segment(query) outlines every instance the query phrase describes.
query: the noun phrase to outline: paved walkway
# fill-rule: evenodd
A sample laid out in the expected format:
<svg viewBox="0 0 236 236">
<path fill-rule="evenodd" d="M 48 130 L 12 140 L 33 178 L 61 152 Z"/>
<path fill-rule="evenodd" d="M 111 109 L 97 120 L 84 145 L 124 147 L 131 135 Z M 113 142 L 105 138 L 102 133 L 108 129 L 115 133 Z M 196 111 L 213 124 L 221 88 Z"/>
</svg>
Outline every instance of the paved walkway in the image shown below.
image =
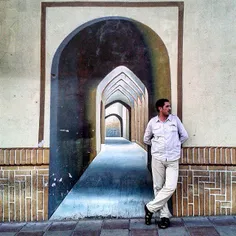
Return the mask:
<svg viewBox="0 0 236 236">
<path fill-rule="evenodd" d="M 86 219 L 75 221 L 49 221 L 41 222 L 7 223 L 0 223 L 0 235 L 7 236 L 74 236 L 155 236 L 215 236 L 219 235 L 224 236 L 236 236 L 236 216 L 219 216 L 215 217 L 194 217 L 172 218 L 171 221 L 171 227 L 165 230 L 159 229 L 154 221 L 152 225 L 146 226 L 143 219 Z"/>
</svg>

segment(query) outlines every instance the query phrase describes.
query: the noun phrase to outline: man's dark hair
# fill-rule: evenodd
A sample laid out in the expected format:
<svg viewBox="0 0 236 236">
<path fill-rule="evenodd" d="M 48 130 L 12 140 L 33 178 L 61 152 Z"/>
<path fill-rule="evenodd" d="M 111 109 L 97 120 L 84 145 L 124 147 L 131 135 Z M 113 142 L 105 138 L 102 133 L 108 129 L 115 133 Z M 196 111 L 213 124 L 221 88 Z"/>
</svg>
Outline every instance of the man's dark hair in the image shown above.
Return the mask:
<svg viewBox="0 0 236 236">
<path fill-rule="evenodd" d="M 157 100 L 155 105 L 158 113 L 159 111 L 158 107 L 163 107 L 165 104 L 165 102 L 169 102 L 169 100 L 164 98 Z"/>
</svg>

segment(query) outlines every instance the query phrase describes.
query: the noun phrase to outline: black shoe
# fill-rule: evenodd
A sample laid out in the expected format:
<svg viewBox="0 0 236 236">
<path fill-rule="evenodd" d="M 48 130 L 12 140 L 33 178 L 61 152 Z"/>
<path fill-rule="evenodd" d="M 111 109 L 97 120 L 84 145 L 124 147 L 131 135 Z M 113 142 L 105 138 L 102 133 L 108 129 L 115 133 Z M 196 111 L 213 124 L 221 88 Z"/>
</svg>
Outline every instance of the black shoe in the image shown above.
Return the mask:
<svg viewBox="0 0 236 236">
<path fill-rule="evenodd" d="M 164 229 L 168 228 L 170 226 L 170 222 L 169 218 L 167 218 L 163 217 L 162 219 L 161 217 L 161 222 L 158 223 L 159 228 Z"/>
<path fill-rule="evenodd" d="M 151 223 L 151 221 L 153 213 L 149 211 L 147 207 L 146 208 L 146 204 L 144 208 L 145 212 L 145 223 L 146 225 L 150 225 Z"/>
</svg>

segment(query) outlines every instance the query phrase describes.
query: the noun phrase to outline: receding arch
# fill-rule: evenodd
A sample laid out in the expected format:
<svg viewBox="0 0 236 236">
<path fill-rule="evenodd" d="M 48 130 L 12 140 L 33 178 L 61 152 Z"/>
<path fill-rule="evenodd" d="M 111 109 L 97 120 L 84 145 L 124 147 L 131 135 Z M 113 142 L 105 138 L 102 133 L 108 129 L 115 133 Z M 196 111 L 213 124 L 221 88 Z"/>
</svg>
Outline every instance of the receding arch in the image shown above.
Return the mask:
<svg viewBox="0 0 236 236">
<path fill-rule="evenodd" d="M 118 91 L 114 91 L 116 92 L 105 101 L 107 102 L 104 102 L 105 104 L 110 103 L 115 100 L 120 100 L 127 104 L 129 104 L 130 107 L 133 107 L 134 105 L 134 101 L 130 100 L 130 97 L 126 95 L 128 94 L 126 93 L 124 93 L 119 90 L 116 90 Z"/>
<path fill-rule="evenodd" d="M 134 95 L 128 91 L 124 88 L 120 86 L 117 87 L 113 89 L 115 90 L 113 90 L 108 94 L 106 99 L 108 100 L 114 95 L 112 94 L 118 93 L 123 94 L 121 95 L 127 97 L 131 104 L 133 104 L 133 101 L 135 101 Z"/>
<path fill-rule="evenodd" d="M 105 115 L 105 120 L 110 117 L 114 116 L 114 117 L 118 118 L 118 119 L 120 122 L 120 129 L 121 137 L 123 137 L 123 122 L 122 117 L 117 114 L 113 113 L 111 114 L 110 114 L 106 116 Z"/>
<path fill-rule="evenodd" d="M 131 108 L 128 104 L 123 101 L 119 100 L 115 100 L 105 105 L 105 109 L 106 109 L 114 104 L 116 104 L 117 103 L 122 105 L 127 109 L 128 113 L 128 137 L 127 139 L 131 141 L 131 128 L 132 130 L 131 125 Z M 123 135 L 125 134 L 122 131 Z M 123 121 L 122 124 L 123 126 Z"/>
<path fill-rule="evenodd" d="M 120 79 L 121 83 L 117 83 L 117 82 L 112 86 L 113 87 L 107 90 L 109 91 L 104 91 L 103 94 L 109 94 L 105 97 L 108 97 L 115 91 L 121 88 L 123 88 L 132 96 L 141 97 L 145 93 L 141 91 L 139 94 L 139 88 L 141 88 L 137 86 L 138 89 L 136 89 L 129 85 L 126 81 L 122 80 L 121 81 Z M 130 81 L 133 81 L 130 79 L 129 77 Z M 137 99 L 136 97 L 135 101 Z"/>
<path fill-rule="evenodd" d="M 148 94 L 147 90 L 145 86 L 139 78 L 130 70 L 124 66 L 119 66 L 113 70 L 102 80 L 98 86 L 97 91 L 97 97 L 96 95 L 97 103 L 96 110 L 97 118 L 103 119 L 103 115 L 100 115 L 100 112 L 104 112 L 99 110 L 99 102 L 101 99 L 106 106 L 107 102 L 111 103 L 112 101 L 111 97 L 114 97 L 114 101 L 118 97 L 119 101 L 123 98 L 127 97 L 129 104 L 131 108 L 131 112 L 129 114 L 129 124 L 130 130 L 129 137 L 136 136 L 134 132 L 132 136 L 132 130 L 135 131 L 135 127 L 134 123 L 135 121 L 135 117 L 140 117 L 140 112 L 139 114 L 134 111 L 140 106 L 148 106 Z M 105 137 L 102 133 L 104 129 L 104 125 L 101 122 L 97 121 L 97 127 L 95 131 L 99 133 L 97 136 L 101 137 L 101 141 L 97 139 L 97 150 L 99 150 L 100 143 L 104 142 L 104 137 Z M 141 119 L 136 122 L 140 125 L 138 127 L 143 126 L 139 122 L 143 122 L 147 121 L 148 117 L 141 121 Z M 142 144 L 140 132 L 138 136 L 139 144 Z M 144 115 L 148 115 L 144 111 Z M 133 139 L 137 141 L 136 137 Z M 144 105 L 142 103 L 142 102 L 146 104 Z M 99 123 L 101 126 L 99 127 Z"/>
<path fill-rule="evenodd" d="M 121 72 L 113 78 L 113 79 L 111 84 L 111 81 L 109 82 L 108 83 L 106 87 L 103 91 L 103 95 L 112 85 L 113 84 L 117 84 L 117 85 L 122 83 L 123 84 L 130 87 L 132 90 L 136 91 L 139 95 L 144 94 L 145 88 L 143 84 L 138 80 L 135 77 L 134 79 L 130 77 L 133 74 Z M 129 84 L 131 83 L 133 86 L 133 87 Z M 127 78 L 128 78 L 128 80 L 124 80 Z M 120 69 L 122 67 L 121 65 Z M 124 70 L 126 70 L 125 67 Z M 123 75 L 123 77 L 120 76 Z"/>
<path fill-rule="evenodd" d="M 106 108 L 116 103 L 119 103 L 126 107 L 130 112 L 131 108 L 131 107 L 126 103 L 120 100 L 115 100 L 105 105 L 105 109 Z"/>
</svg>

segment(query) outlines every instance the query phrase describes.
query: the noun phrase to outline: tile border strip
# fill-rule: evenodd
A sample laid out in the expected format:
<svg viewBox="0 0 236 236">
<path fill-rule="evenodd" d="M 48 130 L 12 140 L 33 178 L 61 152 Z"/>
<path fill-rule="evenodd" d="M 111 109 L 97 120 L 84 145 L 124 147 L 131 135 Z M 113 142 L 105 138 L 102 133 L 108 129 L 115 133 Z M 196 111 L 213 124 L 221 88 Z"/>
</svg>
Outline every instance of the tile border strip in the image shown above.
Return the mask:
<svg viewBox="0 0 236 236">
<path fill-rule="evenodd" d="M 236 166 L 236 147 L 183 147 L 180 162 L 181 166 L 189 165 L 196 166 Z M 0 166 L 34 165 L 45 165 L 49 164 L 50 148 L 25 148 L 15 147 L 17 148 L 11 147 L 13 148 L 0 148 Z"/>
</svg>

